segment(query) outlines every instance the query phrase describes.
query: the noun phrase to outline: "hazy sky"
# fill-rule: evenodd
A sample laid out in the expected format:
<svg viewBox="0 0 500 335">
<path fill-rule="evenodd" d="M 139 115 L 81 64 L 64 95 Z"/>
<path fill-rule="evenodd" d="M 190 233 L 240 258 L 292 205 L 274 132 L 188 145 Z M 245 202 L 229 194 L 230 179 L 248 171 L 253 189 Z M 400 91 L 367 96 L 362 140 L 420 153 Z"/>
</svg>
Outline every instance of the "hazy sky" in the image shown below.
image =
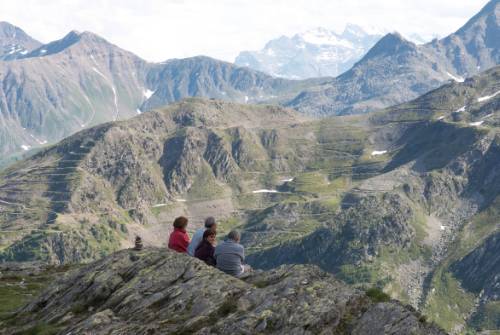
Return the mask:
<svg viewBox="0 0 500 335">
<path fill-rule="evenodd" d="M 270 39 L 283 35 L 290 35 L 319 26 L 339 31 L 349 22 L 365 27 L 375 27 L 382 31 L 398 31 L 404 35 L 415 33 L 429 39 L 434 36 L 444 36 L 456 30 L 485 5 L 487 0 L 136 0 L 22 0 L 22 6 L 16 1 L 0 1 L 0 19 L 19 26 L 32 36 L 44 42 L 60 38 L 71 30 L 92 31 L 150 61 L 161 61 L 170 58 L 180 58 L 203 54 L 232 62 L 239 51 L 259 49 Z"/>
</svg>

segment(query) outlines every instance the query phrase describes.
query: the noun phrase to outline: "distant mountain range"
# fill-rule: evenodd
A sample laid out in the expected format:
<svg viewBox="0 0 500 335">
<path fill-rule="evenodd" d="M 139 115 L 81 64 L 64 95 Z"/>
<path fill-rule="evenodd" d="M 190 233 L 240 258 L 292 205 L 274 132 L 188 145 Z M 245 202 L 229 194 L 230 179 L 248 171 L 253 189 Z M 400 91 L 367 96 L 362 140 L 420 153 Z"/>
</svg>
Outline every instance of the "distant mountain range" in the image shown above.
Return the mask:
<svg viewBox="0 0 500 335">
<path fill-rule="evenodd" d="M 362 113 L 371 111 L 412 99 L 439 86 L 448 81 L 462 81 L 468 77 L 490 68 L 500 62 L 500 0 L 492 0 L 483 9 L 456 32 L 445 38 L 422 45 L 417 45 L 403 38 L 400 34 L 392 33 L 385 36 L 358 62 L 348 71 L 325 84 L 307 89 L 292 100 L 283 103 L 288 106 L 300 110 L 305 113 L 325 115 Z"/>
<path fill-rule="evenodd" d="M 287 263 L 313 263 L 353 285 L 382 288 L 392 296 L 421 309 L 447 330 L 469 327 L 478 330 L 500 329 L 490 321 L 498 319 L 498 213 L 500 194 L 500 86 L 500 66 L 460 83 L 452 82 L 413 101 L 371 114 L 313 119 L 279 106 L 242 104 L 205 99 L 189 98 L 125 121 L 110 122 L 83 130 L 0 172 L 0 262 L 36 260 L 51 263 L 87 262 L 130 246 L 135 236 L 140 235 L 146 245 L 164 246 L 173 216 L 188 215 L 190 232 L 199 227 L 206 215 L 215 215 L 219 221 L 219 236 L 236 227 L 241 230 L 250 263 L 259 268 L 268 268 Z"/>
<path fill-rule="evenodd" d="M 126 119 L 143 112 L 190 96 L 204 96 L 234 101 L 247 102 L 270 99 L 291 92 L 290 97 L 297 93 L 306 85 L 324 82 L 320 80 L 312 80 L 305 83 L 276 79 L 265 74 L 206 57 L 199 57 L 156 63 L 149 63 L 92 33 L 72 31 L 61 39 L 44 45 L 32 44 L 21 52 L 15 53 L 5 61 L 0 61 L 0 146 L 1 160 L 11 155 L 55 142 L 81 129 L 109 121 Z M 22 45 L 27 37 L 19 28 L 3 23 L 4 30 L 12 32 L 6 40 L 10 44 Z"/>
<path fill-rule="evenodd" d="M 360 27 L 355 25 L 347 25 L 344 31 L 340 34 L 324 28 L 318 28 L 297 34 L 292 37 L 282 36 L 268 42 L 261 51 L 242 51 L 235 60 L 235 65 L 244 66 L 276 76 L 291 79 L 305 79 L 315 77 L 337 76 L 351 68 L 382 36 L 377 34 L 369 34 Z"/>
<path fill-rule="evenodd" d="M 149 63 L 90 32 L 71 32 L 60 40 L 43 45 L 26 35 L 21 29 L 5 23 L 1 24 L 0 44 L 5 46 L 0 64 L 0 165 L 10 162 L 38 147 L 55 142 L 81 129 L 109 121 L 125 119 L 151 109 L 191 96 L 198 96 L 238 102 L 276 104 L 293 108 L 305 114 L 317 116 L 365 113 L 410 100 L 449 81 L 462 81 L 467 77 L 492 67 L 500 62 L 499 35 L 500 0 L 492 0 L 463 27 L 448 37 L 422 45 L 416 45 L 396 33 L 388 34 L 377 42 L 350 70 L 335 78 L 329 77 L 295 80 L 277 78 L 258 71 L 205 57 L 170 60 L 162 63 Z M 327 32 L 316 31 L 316 35 L 300 37 L 309 41 L 324 40 L 339 44 L 342 39 Z M 352 26 L 347 28 L 342 36 L 354 42 L 356 34 L 361 36 L 359 41 L 371 40 Z"/>
</svg>

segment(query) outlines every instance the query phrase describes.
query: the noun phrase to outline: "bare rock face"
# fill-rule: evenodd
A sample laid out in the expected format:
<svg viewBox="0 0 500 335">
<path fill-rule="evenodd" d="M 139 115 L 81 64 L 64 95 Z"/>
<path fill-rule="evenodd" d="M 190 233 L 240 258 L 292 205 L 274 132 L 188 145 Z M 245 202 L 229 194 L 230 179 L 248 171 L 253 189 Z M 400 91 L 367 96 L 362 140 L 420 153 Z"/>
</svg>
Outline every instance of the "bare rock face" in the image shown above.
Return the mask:
<svg viewBox="0 0 500 335">
<path fill-rule="evenodd" d="M 27 54 L 32 50 L 40 46 L 41 43 L 32 38 L 28 35 L 21 29 L 9 23 L 5 22 L 0 22 L 0 60 L 10 60 L 22 57 Z"/>
<path fill-rule="evenodd" d="M 284 266 L 269 272 L 254 273 L 242 280 L 231 277 L 189 256 L 162 249 L 146 249 L 142 251 L 124 250 L 68 274 L 52 285 L 34 301 L 25 307 L 8 321 L 9 326 L 0 332 L 6 334 L 14 330 L 27 330 L 44 325 L 61 334 L 110 334 L 255 334 L 259 333 L 278 334 L 407 334 L 445 334 L 440 329 L 425 323 L 418 314 L 394 301 L 375 303 L 362 292 L 354 290 L 339 282 L 330 275 L 312 266 Z"/>
</svg>

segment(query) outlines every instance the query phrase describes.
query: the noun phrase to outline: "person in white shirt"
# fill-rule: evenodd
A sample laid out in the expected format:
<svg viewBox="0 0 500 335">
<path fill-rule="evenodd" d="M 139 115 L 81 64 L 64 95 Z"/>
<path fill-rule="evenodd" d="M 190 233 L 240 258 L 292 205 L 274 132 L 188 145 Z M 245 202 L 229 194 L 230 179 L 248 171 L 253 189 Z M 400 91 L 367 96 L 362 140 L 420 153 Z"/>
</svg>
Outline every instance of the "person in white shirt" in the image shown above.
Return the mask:
<svg viewBox="0 0 500 335">
<path fill-rule="evenodd" d="M 203 235 L 206 230 L 210 229 L 216 232 L 217 225 L 214 217 L 209 217 L 205 219 L 204 227 L 196 231 L 192 237 L 191 241 L 188 247 L 188 253 L 189 255 L 194 257 L 196 249 L 203 239 Z"/>
</svg>

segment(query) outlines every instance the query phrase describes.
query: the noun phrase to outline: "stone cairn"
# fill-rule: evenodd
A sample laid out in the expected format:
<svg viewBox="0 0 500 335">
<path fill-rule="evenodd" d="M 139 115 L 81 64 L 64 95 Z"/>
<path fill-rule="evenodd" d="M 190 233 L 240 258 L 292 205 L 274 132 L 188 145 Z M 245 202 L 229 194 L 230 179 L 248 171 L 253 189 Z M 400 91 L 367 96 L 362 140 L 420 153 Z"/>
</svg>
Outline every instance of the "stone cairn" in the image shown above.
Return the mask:
<svg viewBox="0 0 500 335">
<path fill-rule="evenodd" d="M 139 251 L 143 249 L 143 245 L 142 240 L 140 236 L 136 236 L 135 243 L 135 245 L 134 250 L 135 250 Z"/>
</svg>

